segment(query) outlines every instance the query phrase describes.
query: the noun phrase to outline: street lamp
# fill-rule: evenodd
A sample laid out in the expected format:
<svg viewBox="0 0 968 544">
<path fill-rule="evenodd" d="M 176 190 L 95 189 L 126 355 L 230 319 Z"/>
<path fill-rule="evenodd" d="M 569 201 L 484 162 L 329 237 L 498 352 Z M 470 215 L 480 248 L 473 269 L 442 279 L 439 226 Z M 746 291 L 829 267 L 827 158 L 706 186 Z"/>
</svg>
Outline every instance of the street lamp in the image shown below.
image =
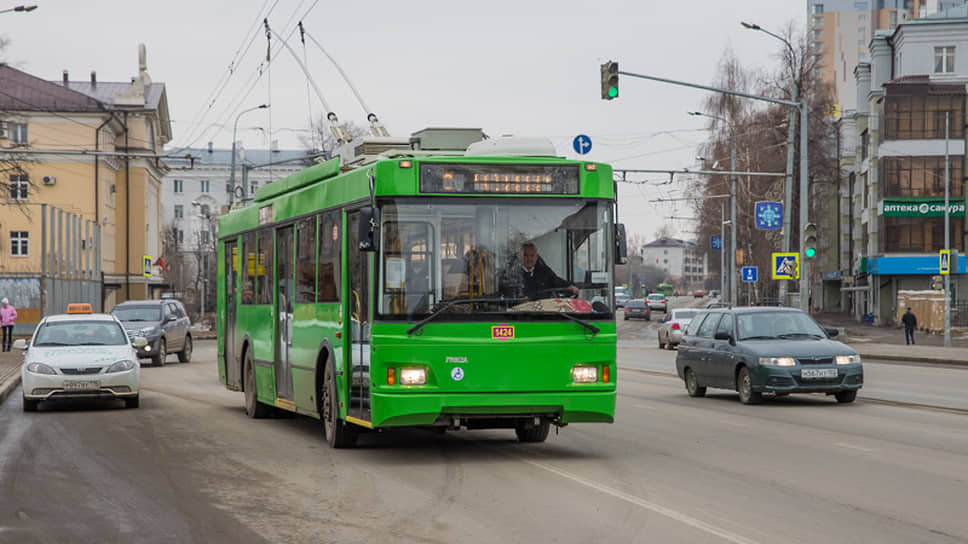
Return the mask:
<svg viewBox="0 0 968 544">
<path fill-rule="evenodd" d="M 789 252 L 791 239 L 790 218 L 792 198 L 792 184 L 796 112 L 796 108 L 791 108 L 789 115 L 786 180 L 785 181 L 785 196 L 783 220 L 783 252 Z M 792 72 L 792 102 L 799 102 L 798 73 L 795 66 L 796 56 L 793 48 L 788 40 L 753 23 L 741 22 L 742 27 L 752 30 L 762 32 L 783 42 L 791 54 Z M 780 281 L 780 297 L 783 301 L 787 288 L 786 281 Z M 801 225 L 806 222 L 801 218 Z"/>
<path fill-rule="evenodd" d="M 730 168 L 731 187 L 730 192 L 730 222 L 731 226 L 730 245 L 730 250 L 731 254 L 729 258 L 730 267 L 729 290 L 728 302 L 735 304 L 736 300 L 736 232 L 737 228 L 736 215 L 736 188 L 735 165 L 735 138 L 734 125 L 728 119 L 698 111 L 686 112 L 693 116 L 700 116 L 710 118 L 724 123 L 729 128 L 730 134 L 731 159 Z M 725 285 L 723 292 L 725 296 Z"/>
<path fill-rule="evenodd" d="M 231 155 L 230 186 L 230 190 L 229 205 L 231 206 L 234 200 L 235 190 L 236 189 L 235 180 L 236 149 L 237 127 L 239 120 L 243 114 L 259 109 L 265 109 L 271 107 L 267 104 L 261 104 L 261 105 L 241 111 L 236 117 L 233 129 L 233 134 Z M 244 198 L 244 194 L 241 196 Z"/>
<path fill-rule="evenodd" d="M 10 12 L 30 12 L 37 9 L 38 5 L 31 5 L 27 6 L 23 5 L 20 5 L 15 7 L 6 9 L 0 10 L 0 14 Z"/>
</svg>

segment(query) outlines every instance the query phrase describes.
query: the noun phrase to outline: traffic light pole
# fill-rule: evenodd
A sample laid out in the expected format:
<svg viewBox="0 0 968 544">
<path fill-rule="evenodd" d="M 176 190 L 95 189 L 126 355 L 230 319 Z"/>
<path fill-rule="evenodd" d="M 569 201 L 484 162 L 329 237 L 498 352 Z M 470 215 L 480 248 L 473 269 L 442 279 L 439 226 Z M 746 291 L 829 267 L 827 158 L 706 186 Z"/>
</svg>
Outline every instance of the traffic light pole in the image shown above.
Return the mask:
<svg viewBox="0 0 968 544">
<path fill-rule="evenodd" d="M 949 153 L 949 132 L 950 112 L 946 112 L 945 123 L 945 204 L 944 220 L 945 240 L 945 248 L 948 252 L 949 257 L 948 268 L 948 274 L 944 274 L 944 295 L 945 301 L 944 312 L 944 347 L 951 347 L 950 328 L 950 297 L 951 293 L 950 284 L 950 275 L 952 267 L 952 263 L 950 258 L 949 217 L 950 158 Z M 958 271 L 957 257 L 954 263 L 954 270 Z"/>
<path fill-rule="evenodd" d="M 807 126 L 808 116 L 808 110 L 805 98 L 795 101 L 780 99 L 709 86 L 623 71 L 619 70 L 617 74 L 626 76 L 710 91 L 724 94 L 800 108 L 800 128 L 801 132 L 800 153 L 800 230 L 806 225 L 808 220 L 809 198 Z M 804 258 L 804 245 L 801 240 L 799 256 L 801 269 L 800 284 L 800 308 L 805 311 L 809 310 L 809 303 L 807 273 L 809 268 Z M 737 226 L 734 213 L 732 229 L 734 233 Z M 730 281 L 735 286 L 735 273 Z M 730 290 L 735 294 L 735 288 Z M 735 247 L 730 250 L 735 252 Z"/>
</svg>

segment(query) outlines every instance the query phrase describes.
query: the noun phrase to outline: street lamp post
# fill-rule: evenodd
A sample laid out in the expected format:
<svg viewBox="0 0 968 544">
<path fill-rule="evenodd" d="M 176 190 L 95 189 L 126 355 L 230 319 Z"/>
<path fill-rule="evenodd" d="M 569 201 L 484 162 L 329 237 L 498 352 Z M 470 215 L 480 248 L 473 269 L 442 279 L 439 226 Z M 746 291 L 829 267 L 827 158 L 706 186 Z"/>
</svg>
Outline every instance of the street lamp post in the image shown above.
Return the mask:
<svg viewBox="0 0 968 544">
<path fill-rule="evenodd" d="M 13 12 L 30 12 L 37 9 L 37 5 L 21 5 L 11 8 L 6 9 L 0 10 L 0 14 L 4 13 Z"/>
<path fill-rule="evenodd" d="M 730 132 L 730 145 L 731 151 L 730 176 L 731 180 L 730 197 L 730 205 L 731 209 L 730 216 L 731 227 L 730 232 L 730 267 L 729 271 L 730 275 L 729 282 L 729 295 L 728 300 L 731 304 L 735 304 L 737 300 L 736 285 L 736 238 L 737 225 L 736 216 L 736 187 L 735 164 L 735 139 L 734 124 L 725 118 L 697 111 L 687 112 L 694 116 L 702 116 L 723 122 L 728 128 Z"/>
<path fill-rule="evenodd" d="M 793 165 L 795 141 L 795 131 L 797 112 L 796 107 L 791 107 L 789 115 L 787 153 L 787 161 L 783 223 L 783 252 L 789 252 L 791 239 L 790 214 L 792 199 L 792 187 Z M 799 102 L 799 91 L 796 64 L 796 56 L 792 45 L 784 38 L 752 23 L 740 22 L 744 28 L 762 32 L 783 42 L 791 54 L 792 70 L 792 77 L 791 102 Z M 780 299 L 784 301 L 787 288 L 787 282 L 780 282 Z"/>
<path fill-rule="evenodd" d="M 233 135 L 231 153 L 230 186 L 229 205 L 231 206 L 234 201 L 235 189 L 236 189 L 235 182 L 236 147 L 237 127 L 239 120 L 243 114 L 259 109 L 264 109 L 270 106 L 266 104 L 262 104 L 258 106 L 244 110 L 237 115 L 235 121 L 233 129 Z M 244 194 L 241 196 L 244 198 Z"/>
</svg>

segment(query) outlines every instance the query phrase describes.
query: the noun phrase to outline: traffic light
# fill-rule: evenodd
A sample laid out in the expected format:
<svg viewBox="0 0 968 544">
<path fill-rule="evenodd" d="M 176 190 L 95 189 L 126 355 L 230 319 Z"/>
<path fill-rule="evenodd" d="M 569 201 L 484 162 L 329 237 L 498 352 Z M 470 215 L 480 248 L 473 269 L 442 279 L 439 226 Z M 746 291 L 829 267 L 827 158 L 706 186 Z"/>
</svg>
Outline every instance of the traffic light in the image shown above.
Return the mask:
<svg viewBox="0 0 968 544">
<path fill-rule="evenodd" d="M 939 275 L 935 275 L 937 276 L 932 276 L 931 283 L 931 288 L 934 290 L 942 290 L 944 287 L 943 281 L 943 277 Z"/>
<path fill-rule="evenodd" d="M 607 100 L 611 100 L 618 97 L 618 71 L 619 73 L 618 63 L 613 61 L 609 61 L 601 65 L 601 98 Z"/>
<path fill-rule="evenodd" d="M 803 241 L 805 258 L 812 258 L 816 256 L 817 250 L 817 226 L 813 223 L 807 223 L 804 227 L 804 237 Z"/>
</svg>

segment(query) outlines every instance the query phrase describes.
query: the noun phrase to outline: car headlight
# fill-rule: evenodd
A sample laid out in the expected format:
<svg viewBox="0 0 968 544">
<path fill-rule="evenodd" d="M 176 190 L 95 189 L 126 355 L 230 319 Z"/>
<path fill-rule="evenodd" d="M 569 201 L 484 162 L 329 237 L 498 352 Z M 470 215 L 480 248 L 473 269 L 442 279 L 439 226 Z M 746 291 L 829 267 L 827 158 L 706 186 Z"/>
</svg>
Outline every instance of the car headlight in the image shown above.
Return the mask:
<svg viewBox="0 0 968 544">
<path fill-rule="evenodd" d="M 422 385 L 426 384 L 426 372 L 424 368 L 401 368 L 399 371 L 399 381 L 401 385 Z"/>
<path fill-rule="evenodd" d="M 590 383 L 598 381 L 598 366 L 591 366 L 577 365 L 572 368 L 571 372 L 574 383 Z"/>
<path fill-rule="evenodd" d="M 838 355 L 835 359 L 837 365 L 842 365 L 857 364 L 861 363 L 861 357 L 858 355 Z"/>
<path fill-rule="evenodd" d="M 136 366 L 135 362 L 128 360 L 122 360 L 114 363 L 107 369 L 106 373 L 115 373 L 130 370 Z"/>
<path fill-rule="evenodd" d="M 759 357 L 759 365 L 764 366 L 791 367 L 796 365 L 796 361 L 791 357 Z"/>
<path fill-rule="evenodd" d="M 36 362 L 34 363 L 29 363 L 26 368 L 29 372 L 37 374 L 52 375 L 56 375 L 57 373 L 53 368 L 43 363 Z"/>
</svg>

